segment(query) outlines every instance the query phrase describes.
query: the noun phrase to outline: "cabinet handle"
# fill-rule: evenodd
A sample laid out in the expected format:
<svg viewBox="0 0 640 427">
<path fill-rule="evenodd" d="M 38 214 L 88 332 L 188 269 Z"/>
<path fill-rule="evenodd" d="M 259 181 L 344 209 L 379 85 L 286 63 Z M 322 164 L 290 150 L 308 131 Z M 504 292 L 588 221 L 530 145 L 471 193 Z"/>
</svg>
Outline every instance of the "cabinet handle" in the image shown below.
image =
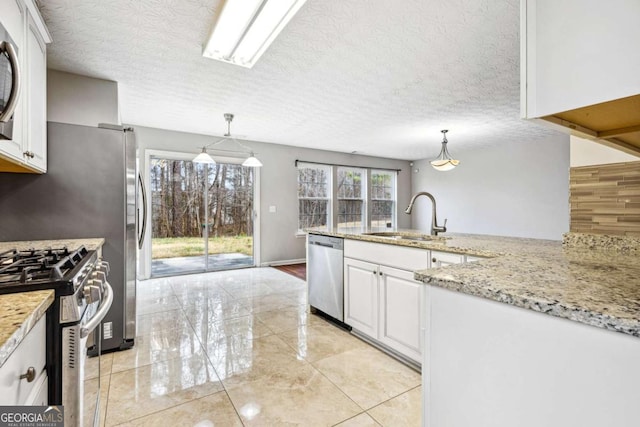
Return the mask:
<svg viewBox="0 0 640 427">
<path fill-rule="evenodd" d="M 434 256 L 434 258 L 432 258 L 432 262 L 435 263 L 437 262 L 437 260 Z"/>
<path fill-rule="evenodd" d="M 30 151 L 26 151 L 22 154 L 26 157 L 33 159 L 35 156 L 36 155 L 32 152 Z"/>
<path fill-rule="evenodd" d="M 29 367 L 26 373 L 19 376 L 21 377 L 19 377 L 22 381 L 22 379 L 26 379 L 28 383 L 33 382 L 36 376 L 36 371 L 34 367 Z"/>
<path fill-rule="evenodd" d="M 381 272 L 380 270 L 379 275 L 382 276 L 383 274 L 382 270 Z"/>
<path fill-rule="evenodd" d="M 377 271 L 376 272 L 375 270 L 371 272 L 375 275 L 377 274 Z"/>
</svg>

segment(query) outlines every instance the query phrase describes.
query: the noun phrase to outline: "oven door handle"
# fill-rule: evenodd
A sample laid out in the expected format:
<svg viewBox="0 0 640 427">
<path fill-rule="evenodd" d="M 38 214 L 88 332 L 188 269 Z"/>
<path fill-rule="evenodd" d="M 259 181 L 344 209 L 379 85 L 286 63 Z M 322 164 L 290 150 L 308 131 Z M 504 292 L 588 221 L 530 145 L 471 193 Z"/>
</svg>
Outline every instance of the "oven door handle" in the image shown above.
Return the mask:
<svg viewBox="0 0 640 427">
<path fill-rule="evenodd" d="M 80 328 L 80 334 L 81 338 L 87 337 L 102 321 L 106 316 L 112 304 L 113 300 L 113 292 L 111 287 L 109 283 L 105 281 L 104 284 L 104 288 L 103 297 L 99 307 L 95 314 L 84 326 Z"/>
<path fill-rule="evenodd" d="M 12 84 L 11 91 L 6 104 L 4 111 L 0 111 L 0 122 L 8 122 L 11 118 L 14 111 L 17 105 L 19 92 L 20 92 L 20 75 L 18 55 L 13 45 L 8 41 L 2 41 L 0 44 L 0 54 L 6 52 L 12 71 Z"/>
</svg>

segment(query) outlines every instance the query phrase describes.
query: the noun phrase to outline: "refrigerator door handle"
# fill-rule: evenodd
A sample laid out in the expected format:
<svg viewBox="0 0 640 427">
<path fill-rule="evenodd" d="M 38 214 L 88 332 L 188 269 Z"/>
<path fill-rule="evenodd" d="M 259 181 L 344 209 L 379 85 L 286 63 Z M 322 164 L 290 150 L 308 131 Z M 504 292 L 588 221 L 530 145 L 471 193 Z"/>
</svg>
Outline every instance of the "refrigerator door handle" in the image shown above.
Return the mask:
<svg viewBox="0 0 640 427">
<path fill-rule="evenodd" d="M 147 220 L 147 211 L 146 192 L 143 180 L 140 172 L 138 175 L 138 179 L 141 191 L 142 199 L 143 212 L 142 221 L 142 225 L 141 229 L 138 234 L 138 248 L 142 249 L 146 232 Z M 138 219 L 139 217 L 139 207 L 138 209 Z"/>
</svg>

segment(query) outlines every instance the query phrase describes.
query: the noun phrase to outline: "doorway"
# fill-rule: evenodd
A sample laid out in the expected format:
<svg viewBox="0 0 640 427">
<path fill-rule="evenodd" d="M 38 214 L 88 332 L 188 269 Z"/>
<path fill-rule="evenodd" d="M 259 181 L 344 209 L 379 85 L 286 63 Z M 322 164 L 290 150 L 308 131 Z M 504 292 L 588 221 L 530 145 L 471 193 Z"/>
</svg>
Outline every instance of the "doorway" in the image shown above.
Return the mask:
<svg viewBox="0 0 640 427">
<path fill-rule="evenodd" d="M 151 276 L 154 277 L 251 267 L 255 266 L 255 246 L 254 233 L 256 178 L 254 169 L 243 166 L 234 159 L 217 159 L 214 165 L 195 163 L 191 161 L 192 155 L 150 155 L 149 162 L 149 184 L 151 203 Z"/>
</svg>

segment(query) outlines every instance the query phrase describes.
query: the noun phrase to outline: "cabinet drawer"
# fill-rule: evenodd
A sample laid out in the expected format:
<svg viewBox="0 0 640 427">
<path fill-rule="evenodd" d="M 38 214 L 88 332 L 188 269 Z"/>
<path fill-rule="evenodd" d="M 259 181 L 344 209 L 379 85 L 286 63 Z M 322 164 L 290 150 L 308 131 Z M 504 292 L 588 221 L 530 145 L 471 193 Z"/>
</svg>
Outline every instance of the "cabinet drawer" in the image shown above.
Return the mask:
<svg viewBox="0 0 640 427">
<path fill-rule="evenodd" d="M 411 271 L 416 270 L 429 268 L 429 250 L 423 249 L 412 248 L 396 245 L 365 242 L 345 239 L 344 244 L 344 256 L 371 262 L 378 264 Z"/>
<path fill-rule="evenodd" d="M 431 259 L 432 267 L 440 267 L 453 264 L 457 264 L 464 263 L 465 259 L 464 255 L 446 252 L 431 251 Z"/>
<path fill-rule="evenodd" d="M 21 405 L 25 403 L 30 394 L 41 381 L 42 374 L 46 376 L 44 371 L 46 362 L 46 317 L 43 316 L 15 350 L 0 369 L 0 405 Z M 24 379 L 20 379 L 20 375 L 25 374 L 31 366 L 36 370 L 36 377 L 31 383 Z"/>
</svg>

